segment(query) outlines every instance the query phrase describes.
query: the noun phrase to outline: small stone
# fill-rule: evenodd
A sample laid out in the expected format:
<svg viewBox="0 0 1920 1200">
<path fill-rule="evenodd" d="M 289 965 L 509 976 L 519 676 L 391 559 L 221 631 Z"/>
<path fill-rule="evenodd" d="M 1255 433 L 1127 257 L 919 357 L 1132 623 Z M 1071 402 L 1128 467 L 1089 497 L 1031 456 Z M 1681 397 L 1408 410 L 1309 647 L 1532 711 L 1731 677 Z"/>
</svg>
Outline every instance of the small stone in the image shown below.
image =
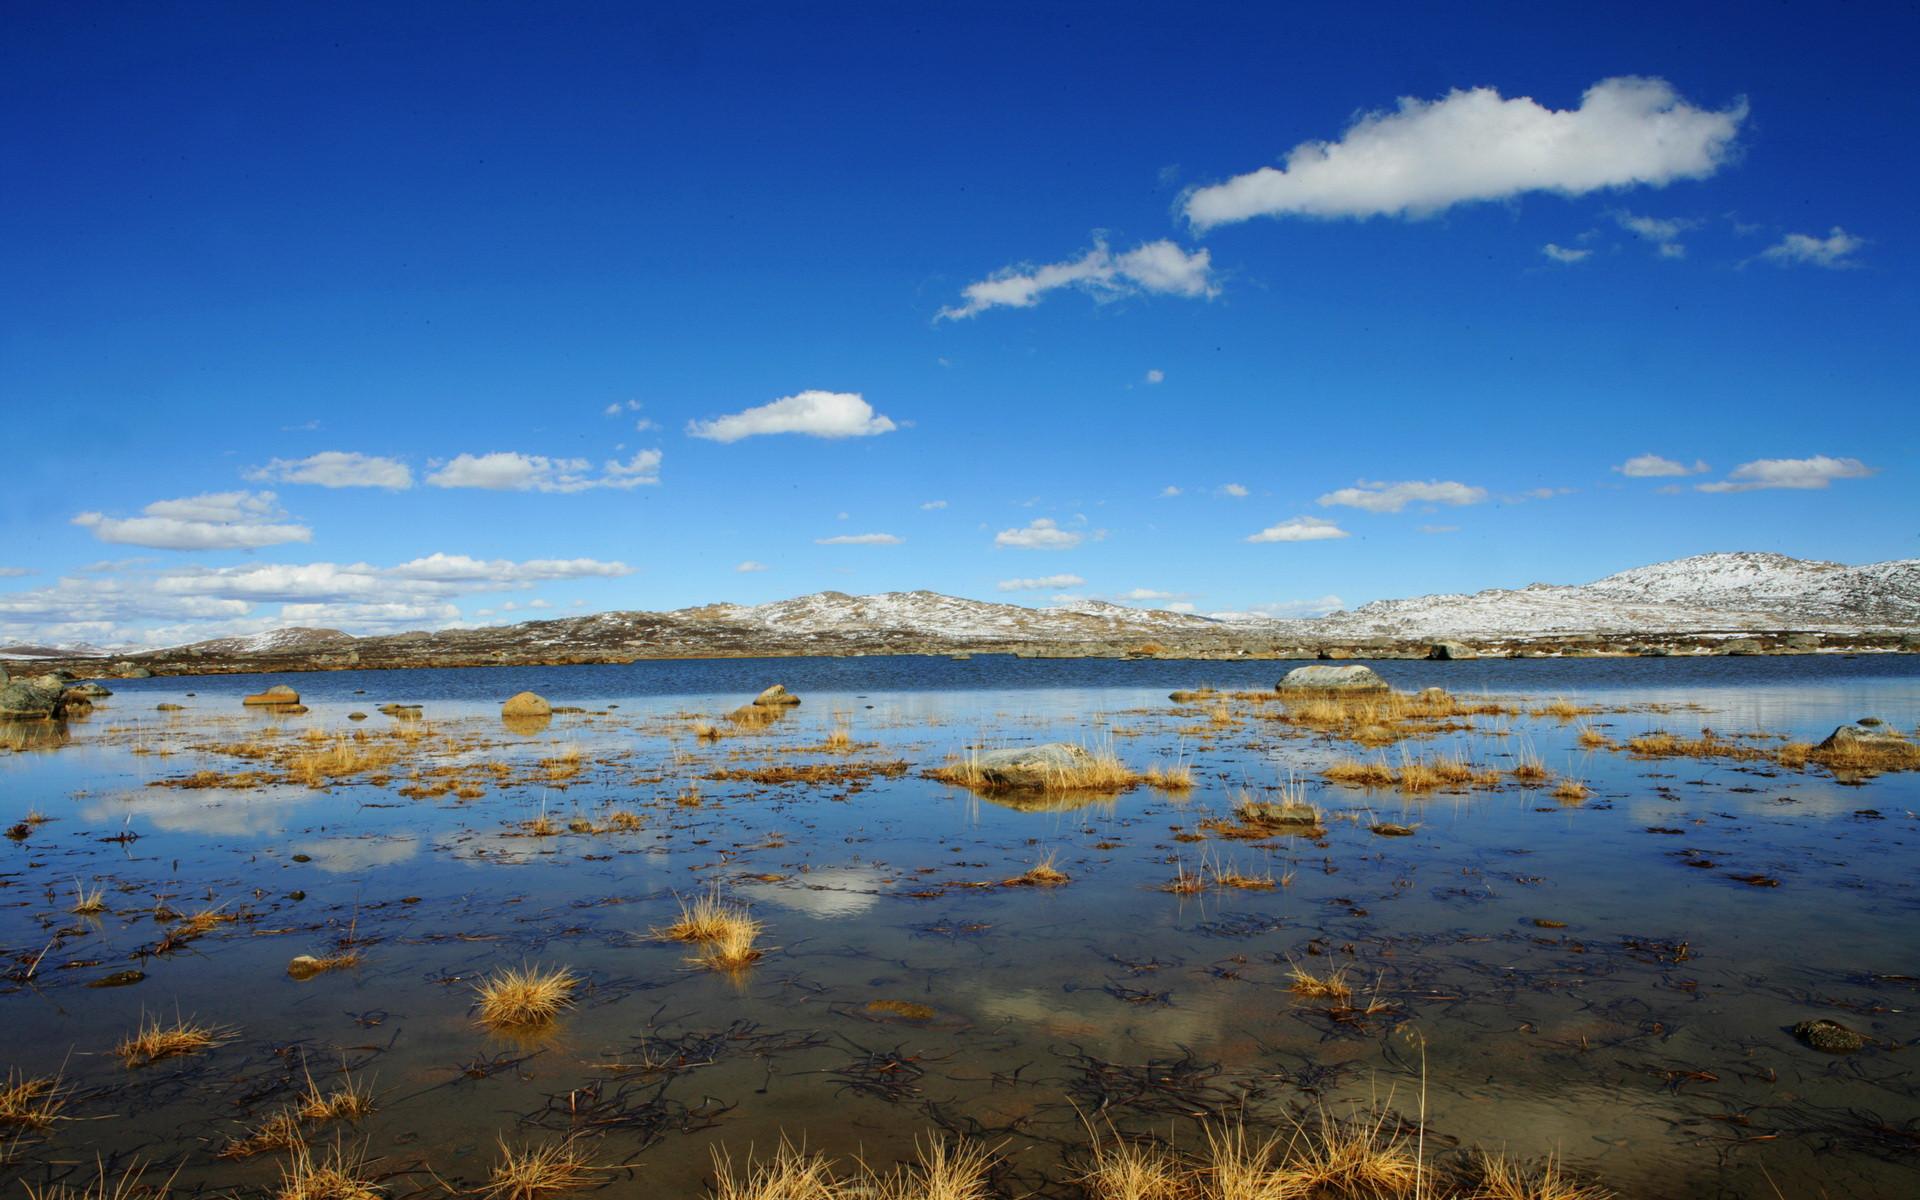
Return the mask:
<svg viewBox="0 0 1920 1200">
<path fill-rule="evenodd" d="M 755 705 L 764 707 L 797 705 L 801 703 L 800 697 L 788 691 L 782 684 L 774 684 L 761 692 L 751 703 Z"/>
<path fill-rule="evenodd" d="M 1849 1054 L 1861 1049 L 1868 1043 L 1865 1036 L 1837 1022 L 1827 1019 L 1811 1019 L 1796 1024 L 1793 1028 L 1794 1035 L 1811 1047 L 1822 1052 L 1832 1054 Z"/>
<path fill-rule="evenodd" d="M 244 697 L 243 706 L 276 706 L 297 705 L 300 700 L 299 693 L 289 686 L 283 684 L 270 687 L 262 692 Z"/>
<path fill-rule="evenodd" d="M 313 956 L 303 954 L 293 958 L 287 968 L 287 974 L 297 980 L 306 980 L 322 972 L 325 968 L 319 959 Z"/>
</svg>

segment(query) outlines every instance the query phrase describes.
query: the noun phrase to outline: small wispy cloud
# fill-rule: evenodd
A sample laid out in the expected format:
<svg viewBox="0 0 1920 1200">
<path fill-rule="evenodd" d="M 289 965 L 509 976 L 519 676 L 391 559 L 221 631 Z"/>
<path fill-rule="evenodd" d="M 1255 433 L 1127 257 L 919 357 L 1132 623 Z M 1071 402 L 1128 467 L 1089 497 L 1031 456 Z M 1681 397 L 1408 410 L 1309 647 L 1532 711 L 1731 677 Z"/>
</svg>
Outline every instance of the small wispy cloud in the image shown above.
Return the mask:
<svg viewBox="0 0 1920 1200">
<path fill-rule="evenodd" d="M 937 499 L 924 502 L 919 506 L 923 510 L 932 511 L 945 509 L 949 506 L 949 502 L 944 499 Z"/>
<path fill-rule="evenodd" d="M 1047 576 L 1007 579 L 997 582 L 997 590 L 1005 592 L 1036 590 L 1053 590 L 1085 586 L 1086 580 L 1076 574 L 1056 574 Z"/>
<path fill-rule="evenodd" d="M 1690 465 L 1649 452 L 1631 458 L 1613 467 L 1613 471 L 1630 478 L 1654 478 L 1677 477 L 1706 473 L 1710 468 L 1706 461 L 1697 459 Z"/>
<path fill-rule="evenodd" d="M 817 545 L 859 545 L 864 546 L 897 545 L 904 542 L 904 538 L 888 533 L 864 533 L 856 534 L 838 535 L 813 539 Z"/>
<path fill-rule="evenodd" d="M 1554 243 L 1547 243 L 1541 249 L 1541 253 L 1552 260 L 1565 264 L 1571 264 L 1583 261 L 1591 256 L 1594 251 L 1590 249 L 1562 247 Z"/>
<path fill-rule="evenodd" d="M 829 439 L 875 436 L 896 430 L 899 426 L 890 418 L 876 412 L 860 393 L 807 390 L 737 413 L 687 424 L 688 435 L 725 444 L 756 436 L 794 434 Z"/>
<path fill-rule="evenodd" d="M 330 488 L 372 487 L 393 490 L 406 490 L 414 484 L 411 469 L 399 459 L 342 451 L 324 451 L 299 459 L 272 458 L 265 466 L 253 468 L 243 474 L 251 482 L 277 482 L 309 484 Z"/>
<path fill-rule="evenodd" d="M 1389 482 L 1360 480 L 1356 486 L 1337 490 L 1320 496 L 1317 502 L 1323 506 L 1347 506 L 1378 513 L 1397 513 L 1410 503 L 1426 503 L 1462 506 L 1483 503 L 1488 497 L 1487 489 L 1452 481 L 1421 481 Z"/>
<path fill-rule="evenodd" d="M 91 530 L 95 538 L 103 542 L 160 549 L 187 550 L 253 549 L 311 541 L 311 528 L 287 521 L 273 492 L 233 491 L 151 502 L 138 517 L 115 518 L 96 511 L 81 512 L 70 523 Z"/>
<path fill-rule="evenodd" d="M 1298 516 L 1275 524 L 1245 538 L 1248 543 L 1279 543 L 1302 542 L 1347 538 L 1349 534 L 1334 522 L 1309 516 Z"/>
<path fill-rule="evenodd" d="M 763 572 L 770 569 L 766 564 L 752 560 L 747 560 L 738 564 L 734 569 L 737 573 L 750 573 Z"/>
<path fill-rule="evenodd" d="M 1221 495 L 1234 498 L 1244 498 L 1250 495 L 1249 489 L 1245 486 L 1236 482 L 1222 484 L 1218 490 Z"/>
<path fill-rule="evenodd" d="M 603 464 L 601 475 L 593 475 L 591 462 L 583 458 L 560 458 L 511 452 L 494 452 L 478 455 L 462 453 L 426 477 L 425 483 L 438 488 L 555 493 L 576 493 L 598 488 L 623 489 L 658 484 L 663 453 L 656 448 L 637 452 L 627 460 L 609 460 Z"/>
<path fill-rule="evenodd" d="M 1167 239 L 1142 244 L 1124 253 L 1114 255 L 1104 240 L 1096 239 L 1095 247 L 1078 259 L 1039 266 L 1023 265 L 1006 268 L 963 289 L 964 303 L 942 309 L 937 318 L 944 320 L 966 319 L 996 307 L 1028 308 L 1036 305 L 1045 294 L 1064 288 L 1076 288 L 1102 301 L 1140 294 L 1160 294 L 1194 298 L 1211 297 L 1219 293 L 1211 271 L 1210 252 L 1204 248 L 1189 253 Z"/>
<path fill-rule="evenodd" d="M 1086 536 L 1078 531 L 1061 529 L 1053 518 L 1037 518 L 1026 527 L 1003 530 L 996 534 L 994 541 L 999 546 L 1030 550 L 1065 550 L 1078 546 Z"/>
<path fill-rule="evenodd" d="M 1866 240 L 1849 234 L 1839 226 L 1834 226 L 1826 238 L 1796 233 L 1787 234 L 1780 242 L 1762 251 L 1759 257 L 1779 265 L 1808 265 L 1831 269 L 1840 269 L 1858 265 L 1853 256 L 1867 244 Z"/>
<path fill-rule="evenodd" d="M 1146 371 L 1144 378 L 1144 382 L 1150 385 L 1156 385 L 1165 381 L 1165 371 L 1155 368 Z"/>
</svg>

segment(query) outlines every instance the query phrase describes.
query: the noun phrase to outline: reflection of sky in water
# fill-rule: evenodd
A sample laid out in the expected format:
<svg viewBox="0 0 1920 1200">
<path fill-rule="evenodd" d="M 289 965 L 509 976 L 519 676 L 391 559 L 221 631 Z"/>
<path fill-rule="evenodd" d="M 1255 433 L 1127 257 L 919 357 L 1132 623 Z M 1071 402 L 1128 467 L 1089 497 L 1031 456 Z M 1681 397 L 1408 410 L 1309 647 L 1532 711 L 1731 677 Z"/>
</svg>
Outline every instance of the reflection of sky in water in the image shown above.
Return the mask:
<svg viewBox="0 0 1920 1200">
<path fill-rule="evenodd" d="M 1919 951 L 1920 776 L 1886 776 L 1860 788 L 1763 764 L 1638 759 L 1574 745 L 1580 723 L 1520 718 L 1505 738 L 1483 730 L 1408 744 L 1411 756 L 1456 749 L 1497 767 L 1529 749 L 1594 790 L 1584 805 L 1560 806 L 1542 789 L 1415 798 L 1329 786 L 1317 772 L 1343 753 L 1398 763 L 1403 748 L 1365 752 L 1252 719 L 1220 730 L 1166 702 L 1176 686 L 1269 687 L 1291 663 L 1024 662 L 872 659 L 308 675 L 295 680 L 313 711 L 280 727 L 385 732 L 381 701 L 422 702 L 430 727 L 487 741 L 439 760 L 532 762 L 572 742 L 590 762 L 572 788 L 522 781 L 472 800 L 400 798 L 395 786 L 192 791 L 144 786 L 157 778 L 245 765 L 191 749 L 264 727 L 237 699 L 275 679 L 130 680 L 62 750 L 0 756 L 6 795 L 56 818 L 16 848 L 13 870 L 127 885 L 99 930 L 47 954 L 46 1006 L 22 1013 L 15 1058 L 99 1046 L 104 1035 L 159 1007 L 245 1024 L 248 1037 L 391 1046 L 372 1065 L 383 1079 L 445 1080 L 449 1067 L 503 1048 L 478 1036 L 467 1011 L 471 979 L 504 963 L 566 963 L 593 983 L 557 1038 L 517 1073 L 399 1098 L 365 1130 L 377 1141 L 405 1128 L 432 1145 L 488 1144 L 502 1123 L 599 1078 L 589 1064 L 623 1058 L 645 1027 L 819 1030 L 827 1048 L 796 1060 L 723 1057 L 685 1087 L 738 1105 L 715 1136 L 736 1147 L 786 1131 L 912 1140 L 923 1110 L 850 1095 L 834 1081 L 855 1045 L 925 1055 L 925 1091 L 957 1115 L 1050 1113 L 1077 1130 L 1061 1099 L 1075 1049 L 1125 1063 L 1192 1052 L 1225 1073 L 1351 1066 L 1328 1094 L 1362 1097 L 1405 1081 L 1409 1031 L 1427 1038 L 1435 1130 L 1604 1167 L 1629 1192 L 1658 1197 L 1681 1178 L 1727 1193 L 1767 1193 L 1751 1164 L 1764 1161 L 1787 1193 L 1884 1194 L 1899 1171 L 1835 1140 L 1848 1112 L 1903 1119 L 1915 1096 L 1896 1055 L 1818 1060 L 1781 1031 L 1812 1011 L 1843 1017 L 1896 1044 L 1920 1038 L 1911 995 L 1872 973 L 1911 973 Z M 1396 684 L 1618 703 L 1695 703 L 1707 710 L 1590 717 L 1617 740 L 1648 729 L 1787 732 L 1808 739 L 1869 713 L 1912 728 L 1920 657 L 1381 664 Z M 1101 803 L 1023 812 L 917 776 L 968 743 L 1109 739 L 1133 766 L 1185 756 L 1201 778 L 1184 799 L 1140 790 Z M 767 924 L 768 961 L 734 981 L 687 968 L 688 948 L 648 936 L 715 880 Z M 1235 800 L 1295 775 L 1329 815 L 1327 845 L 1177 840 Z M 138 1092 L 125 1107 L 142 1115 L 63 1130 L 63 1152 L 84 1156 L 241 1118 L 222 1096 Z M 903 758 L 910 773 L 854 789 L 705 780 L 716 767 L 804 760 L 839 720 L 864 744 L 851 760 Z M 1335 1028 L 1286 990 L 1286 969 L 1314 941 L 1401 1007 L 1364 1033 Z M 126 990 L 78 987 L 156 940 L 151 918 L 129 911 L 154 894 L 249 914 L 182 953 L 141 959 L 148 980 Z M 1754 1113 L 1758 1130 L 1809 1122 L 1835 1150 L 1814 1163 L 1786 1137 L 1721 1168 L 1697 1132 L 1727 1110 Z M 769 730 L 701 745 L 676 712 L 716 717 L 778 679 L 806 700 Z M 1180 899 L 1161 892 L 1177 860 L 1294 875 L 1288 888 Z M 369 943 L 363 967 L 296 987 L 279 979 L 290 953 L 324 951 L 354 922 Z M 530 738 L 500 728 L 497 701 L 525 688 L 610 714 L 561 716 Z M 66 920 L 18 888 L 0 914 L 0 943 L 38 950 Z M 643 814 L 639 833 L 518 837 L 534 815 L 594 817 L 612 803 Z M 645 1158 L 697 1194 L 707 1142 L 672 1134 Z M 1052 852 L 1073 882 L 1052 890 L 989 887 Z M 876 997 L 926 1002 L 941 1015 L 925 1025 L 873 1020 L 864 1007 Z M 215 1189 L 253 1186 L 244 1168 L 208 1161 L 196 1141 L 192 1179 Z M 1689 942 L 1684 963 L 1647 962 L 1625 948 L 1632 937 Z M 86 1087 L 129 1086 L 111 1062 L 81 1055 L 69 1069 Z M 1666 1070 L 1712 1070 L 1720 1082 L 1662 1086 Z M 1374 838 L 1376 818 L 1419 826 L 1413 838 Z M 398 1013 L 374 1035 L 342 1014 Z M 683 809 L 671 797 L 696 778 L 706 803 Z M 198 690 L 185 715 L 151 708 Z M 131 844 L 101 843 L 130 817 Z M 1738 883 L 1749 872 L 1779 879 L 1777 889 Z M 1265 1077 L 1268 1099 L 1301 1095 Z"/>
</svg>

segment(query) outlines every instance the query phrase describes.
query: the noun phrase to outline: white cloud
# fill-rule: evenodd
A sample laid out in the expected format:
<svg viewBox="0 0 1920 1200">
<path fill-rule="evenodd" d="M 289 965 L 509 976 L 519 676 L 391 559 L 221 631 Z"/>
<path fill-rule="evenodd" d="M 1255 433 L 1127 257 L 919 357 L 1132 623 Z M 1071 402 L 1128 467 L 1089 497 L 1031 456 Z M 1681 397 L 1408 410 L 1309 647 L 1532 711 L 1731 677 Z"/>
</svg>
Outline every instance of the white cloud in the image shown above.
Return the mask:
<svg viewBox="0 0 1920 1200">
<path fill-rule="evenodd" d="M 734 570 L 739 573 L 750 573 L 763 572 L 770 569 L 766 564 L 751 560 L 745 560 L 737 565 Z"/>
<path fill-rule="evenodd" d="M 1434 535 L 1449 534 L 1459 532 L 1461 526 L 1448 524 L 1425 524 L 1418 527 L 1418 531 L 1423 534 Z"/>
<path fill-rule="evenodd" d="M 1696 460 L 1691 467 L 1681 462 L 1650 453 L 1646 453 L 1631 458 L 1621 464 L 1614 466 L 1611 470 L 1631 478 L 1648 478 L 1677 477 L 1707 472 L 1710 468 L 1704 460 Z"/>
<path fill-rule="evenodd" d="M 1761 459 L 1741 464 L 1730 472 L 1726 480 L 1697 484 L 1697 489 L 1704 492 L 1721 493 L 1777 488 L 1803 490 L 1826 489 L 1833 480 L 1867 478 L 1878 471 L 1855 458 L 1840 458 L 1818 455 L 1801 459 Z"/>
<path fill-rule="evenodd" d="M 1782 265 L 1810 265 L 1828 268 L 1843 268 L 1857 265 L 1851 256 L 1866 244 L 1866 240 L 1849 234 L 1836 225 L 1827 238 L 1819 238 L 1808 234 L 1790 233 L 1778 243 L 1761 252 L 1760 258 Z"/>
<path fill-rule="evenodd" d="M 1160 493 L 1160 497 L 1167 498 L 1181 496 L 1183 492 L 1181 488 L 1175 485 L 1166 485 Z"/>
<path fill-rule="evenodd" d="M 1017 578 L 1002 580 L 997 583 L 997 589 L 1004 592 L 1069 588 L 1084 586 L 1086 582 L 1082 577 L 1072 574 L 1056 574 L 1042 577 Z"/>
<path fill-rule="evenodd" d="M 237 491 L 158 501 L 145 505 L 143 517 L 113 518 L 98 512 L 83 512 L 72 518 L 72 524 L 91 529 L 99 541 L 163 549 L 191 550 L 250 549 L 312 540 L 310 527 L 284 522 L 274 493 Z"/>
<path fill-rule="evenodd" d="M 399 459 L 341 451 L 323 451 L 301 459 L 272 459 L 263 467 L 254 468 L 244 474 L 247 479 L 257 482 L 280 482 L 312 484 L 329 488 L 373 487 L 404 491 L 414 484 L 411 469 Z"/>
<path fill-rule="evenodd" d="M 794 433 L 830 439 L 879 435 L 899 428 L 890 418 L 876 413 L 861 394 L 806 390 L 757 407 L 706 421 L 691 421 L 686 428 L 690 436 L 729 444 L 751 436 Z"/>
<path fill-rule="evenodd" d="M 1221 494 L 1235 498 L 1246 498 L 1250 493 L 1248 488 L 1238 482 L 1230 482 L 1221 486 L 1219 490 Z"/>
<path fill-rule="evenodd" d="M 1165 371 L 1156 368 L 1147 370 L 1144 377 L 1144 381 L 1150 385 L 1156 385 L 1165 381 Z"/>
<path fill-rule="evenodd" d="M 1170 602 L 1163 606 L 1165 611 L 1183 614 L 1194 614 L 1197 609 L 1197 605 L 1189 601 Z"/>
<path fill-rule="evenodd" d="M 1580 262 L 1590 257 L 1593 252 L 1589 249 L 1565 248 L 1553 243 L 1548 243 L 1542 247 L 1541 253 L 1559 263 L 1570 264 Z"/>
<path fill-rule="evenodd" d="M 1281 601 L 1254 605 L 1245 610 L 1210 613 L 1211 618 L 1228 620 L 1253 616 L 1276 618 L 1307 618 L 1320 616 L 1344 608 L 1344 602 L 1338 595 L 1328 594 L 1318 598 Z"/>
<path fill-rule="evenodd" d="M 1360 480 L 1357 486 L 1337 490 L 1318 497 L 1318 503 L 1323 506 L 1348 506 L 1378 513 L 1400 512 L 1408 503 L 1432 503 L 1459 506 L 1481 503 L 1488 498 L 1486 489 L 1451 481 L 1410 481 L 1394 483 Z"/>
<path fill-rule="evenodd" d="M 16 578 L 34 574 L 34 570 L 29 568 L 6 566 L 0 566 L 0 578 Z"/>
<path fill-rule="evenodd" d="M 462 453 L 425 478 L 427 483 L 436 487 L 510 491 L 536 491 L 546 493 L 574 493 L 597 488 L 625 489 L 658 483 L 662 452 L 656 448 L 637 452 L 627 461 L 610 460 L 604 463 L 602 476 L 591 475 L 591 462 L 584 458 L 555 458 L 511 452 L 495 452 L 479 455 Z"/>
<path fill-rule="evenodd" d="M 938 499 L 924 502 L 919 506 L 923 510 L 931 511 L 944 509 L 948 507 L 948 501 L 944 499 Z"/>
<path fill-rule="evenodd" d="M 1032 308 L 1045 293 L 1066 287 L 1077 287 L 1102 301 L 1142 293 L 1169 294 L 1192 298 L 1217 296 L 1219 290 L 1211 275 L 1210 251 L 1202 249 L 1189 254 L 1167 239 L 1144 244 L 1115 256 L 1102 239 L 1096 239 L 1094 248 L 1078 259 L 1035 267 L 1029 264 L 1006 268 L 963 289 L 964 304 L 940 310 L 939 319 L 966 319 L 993 307 Z"/>
<path fill-rule="evenodd" d="M 821 545 L 897 545 L 905 541 L 901 537 L 887 533 L 865 533 L 863 534 L 839 535 L 815 539 L 815 543 Z"/>
<path fill-rule="evenodd" d="M 1073 548 L 1083 542 L 1084 536 L 1081 532 L 1060 529 L 1056 521 L 1050 518 L 1037 518 L 1026 527 L 1003 530 L 996 534 L 994 541 L 999 546 L 1031 550 L 1061 550 Z"/>
<path fill-rule="evenodd" d="M 1187 194 L 1184 213 L 1199 230 L 1261 216 L 1299 215 L 1323 217 L 1426 216 L 1460 203 L 1499 200 L 1534 191 L 1554 191 L 1567 195 L 1709 177 L 1731 156 L 1735 136 L 1748 112 L 1744 99 L 1719 112 L 1695 108 L 1660 79 L 1615 77 L 1589 87 L 1577 110 L 1551 110 L 1526 97 L 1503 99 L 1493 87 L 1457 90 L 1434 102 L 1402 97 L 1397 110 L 1361 116 L 1337 142 L 1304 141 L 1287 154 L 1285 169 L 1266 167 Z"/>
<path fill-rule="evenodd" d="M 1251 543 L 1300 542 L 1346 538 L 1350 535 L 1334 522 L 1307 516 L 1298 516 L 1281 522 L 1248 536 L 1245 540 Z"/>
<path fill-rule="evenodd" d="M 1167 591 L 1140 587 L 1136 587 L 1120 595 L 1117 599 L 1129 602 L 1145 602 L 1183 600 L 1193 593 Z"/>
</svg>

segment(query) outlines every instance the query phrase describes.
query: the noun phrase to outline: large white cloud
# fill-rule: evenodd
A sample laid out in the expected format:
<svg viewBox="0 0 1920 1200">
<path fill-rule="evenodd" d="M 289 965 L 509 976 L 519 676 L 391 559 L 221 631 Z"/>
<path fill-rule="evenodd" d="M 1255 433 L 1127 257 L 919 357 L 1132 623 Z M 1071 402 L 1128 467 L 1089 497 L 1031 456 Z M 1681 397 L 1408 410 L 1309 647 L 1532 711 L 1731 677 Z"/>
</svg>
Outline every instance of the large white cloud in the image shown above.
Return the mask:
<svg viewBox="0 0 1920 1200">
<path fill-rule="evenodd" d="M 1357 486 L 1341 489 L 1319 496 L 1318 503 L 1323 506 L 1347 506 L 1380 513 L 1400 512 L 1408 503 L 1419 502 L 1460 506 L 1480 503 L 1487 499 L 1487 489 L 1451 481 L 1410 481 L 1393 483 L 1361 480 Z"/>
<path fill-rule="evenodd" d="M 941 309 L 939 319 L 966 319 L 993 307 L 1031 308 L 1048 292 L 1071 286 L 1087 292 L 1100 300 L 1141 293 L 1167 294 L 1193 298 L 1217 296 L 1208 249 L 1187 252 L 1164 238 L 1115 255 L 1103 240 L 1097 240 L 1094 248 L 1078 259 L 1039 266 L 1028 264 L 1005 268 L 963 289 L 964 303 Z"/>
<path fill-rule="evenodd" d="M 586 458 L 557 458 L 513 452 L 495 452 L 478 455 L 462 453 L 425 478 L 434 487 L 554 493 L 575 493 L 597 488 L 625 489 L 658 483 L 662 454 L 657 448 L 636 452 L 626 463 L 613 459 L 603 464 L 603 475 L 592 475 L 592 463 Z"/>
<path fill-rule="evenodd" d="M 1797 233 L 1787 234 L 1780 242 L 1762 251 L 1761 258 L 1782 265 L 1810 265 L 1828 268 L 1842 268 L 1856 265 L 1852 256 L 1866 244 L 1865 240 L 1849 234 L 1841 227 L 1835 225 L 1827 238 Z"/>
<path fill-rule="evenodd" d="M 729 444 L 754 435 L 799 434 L 830 439 L 880 435 L 899 428 L 890 418 L 877 413 L 861 394 L 810 389 L 744 411 L 704 421 L 691 421 L 686 428 L 690 436 Z"/>
<path fill-rule="evenodd" d="M 1728 474 L 1727 479 L 1695 485 L 1702 492 L 1723 493 L 1777 488 L 1803 490 L 1826 489 L 1833 480 L 1867 478 L 1878 471 L 1858 459 L 1817 455 L 1800 459 L 1762 459 L 1741 464 Z"/>
<path fill-rule="evenodd" d="M 1048 518 L 1037 518 L 1026 527 L 1003 530 L 995 535 L 995 545 L 1030 550 L 1064 550 L 1078 546 L 1084 539 L 1084 534 L 1060 528 L 1055 520 Z"/>
<path fill-rule="evenodd" d="M 1540 190 L 1570 195 L 1709 177 L 1729 159 L 1748 109 L 1743 99 L 1718 112 L 1689 104 L 1665 80 L 1616 76 L 1588 88 L 1576 110 L 1553 110 L 1525 96 L 1506 99 L 1490 86 L 1451 92 L 1434 102 L 1402 97 L 1396 111 L 1367 113 L 1352 124 L 1337 142 L 1302 142 L 1287 154 L 1284 168 L 1266 167 L 1188 193 L 1184 215 L 1199 230 L 1261 216 L 1301 215 L 1326 218 L 1429 215 L 1461 203 L 1498 200 Z"/>
<path fill-rule="evenodd" d="M 1245 540 L 1250 543 L 1283 543 L 1341 539 L 1350 536 L 1334 522 L 1308 516 L 1297 516 L 1273 525 L 1248 536 Z"/>
<path fill-rule="evenodd" d="M 412 487 L 413 479 L 411 469 L 399 459 L 341 451 L 324 451 L 299 459 L 274 458 L 265 465 L 246 472 L 246 478 L 258 482 L 272 481 L 311 484 L 329 488 L 368 487 L 402 490 Z"/>
<path fill-rule="evenodd" d="M 139 517 L 114 518 L 99 512 L 83 512 L 72 518 L 72 524 L 91 529 L 97 539 L 104 542 L 176 550 L 252 549 L 311 540 L 311 528 L 284 520 L 273 492 L 233 491 L 151 502 Z"/>
</svg>

